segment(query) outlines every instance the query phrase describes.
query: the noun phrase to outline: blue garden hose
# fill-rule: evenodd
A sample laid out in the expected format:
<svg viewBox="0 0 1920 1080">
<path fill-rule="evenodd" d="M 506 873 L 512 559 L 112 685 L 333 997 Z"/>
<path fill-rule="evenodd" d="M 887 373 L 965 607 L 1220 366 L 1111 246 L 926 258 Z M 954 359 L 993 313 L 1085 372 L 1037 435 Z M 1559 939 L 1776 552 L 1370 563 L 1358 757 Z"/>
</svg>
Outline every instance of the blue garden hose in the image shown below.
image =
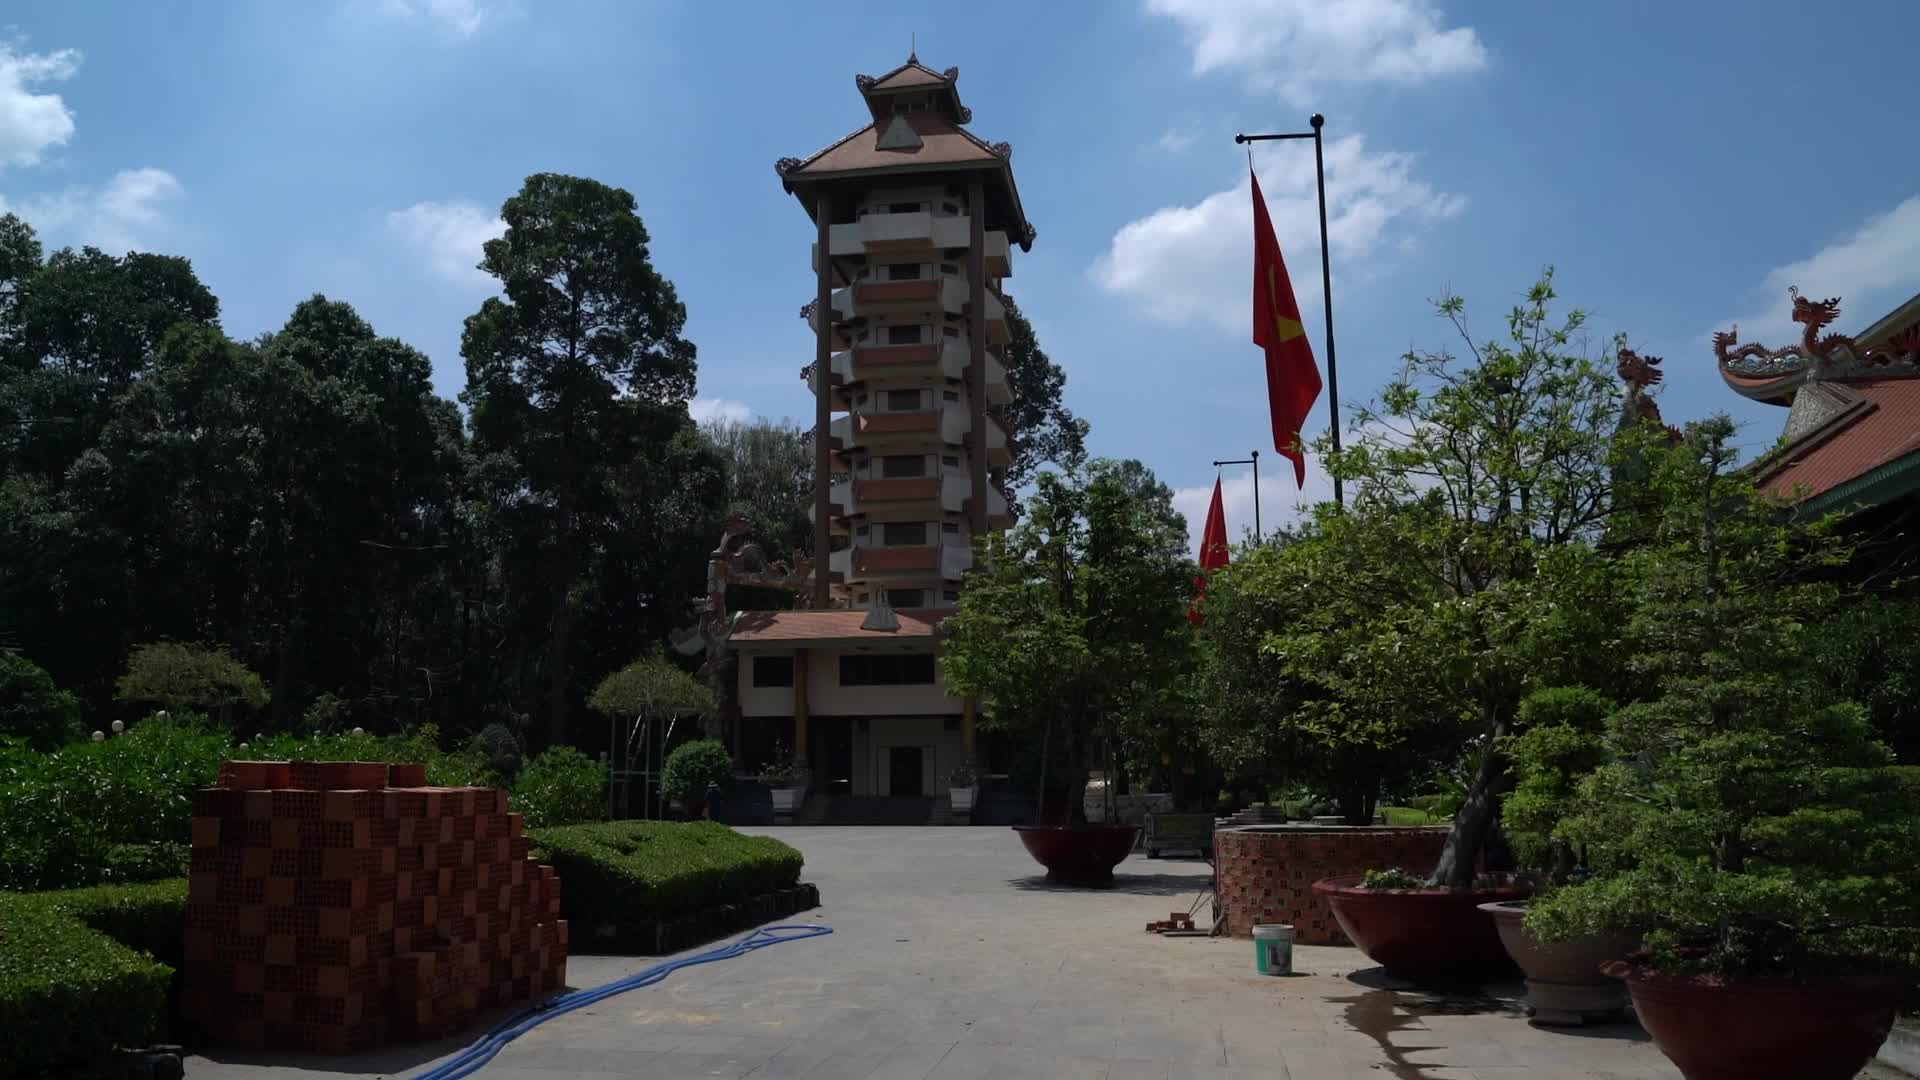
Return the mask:
<svg viewBox="0 0 1920 1080">
<path fill-rule="evenodd" d="M 498 1025 L 458 1055 L 412 1079 L 417 1080 L 455 1080 L 472 1075 L 494 1058 L 509 1042 L 546 1021 L 630 990 L 655 984 L 679 969 L 738 957 L 775 944 L 823 936 L 832 933 L 830 926 L 804 924 L 762 927 L 730 945 L 663 963 L 604 985 L 556 996 Z"/>
</svg>

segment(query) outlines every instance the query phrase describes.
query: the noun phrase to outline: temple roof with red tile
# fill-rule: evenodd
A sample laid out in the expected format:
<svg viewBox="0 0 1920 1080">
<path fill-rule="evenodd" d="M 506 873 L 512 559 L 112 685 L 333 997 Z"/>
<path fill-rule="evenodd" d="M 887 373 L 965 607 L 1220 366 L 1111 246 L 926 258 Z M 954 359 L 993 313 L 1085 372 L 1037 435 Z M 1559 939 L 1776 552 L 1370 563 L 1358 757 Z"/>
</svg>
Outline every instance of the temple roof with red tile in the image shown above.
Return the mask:
<svg viewBox="0 0 1920 1080">
<path fill-rule="evenodd" d="M 884 177 L 895 183 L 902 174 L 982 171 L 988 197 L 1010 239 L 1029 251 L 1036 232 L 1027 220 L 1011 170 L 1012 147 L 1007 142 L 989 143 L 965 129 L 973 114 L 961 101 L 956 87 L 960 69 L 953 66 L 940 73 L 920 63 L 916 55 L 883 76 L 857 75 L 855 80 L 873 121 L 805 158 L 782 157 L 775 165 L 786 190 L 798 197 L 811 216 L 816 209 L 811 189 L 822 182 L 853 182 Z"/>
<path fill-rule="evenodd" d="M 1915 297 L 1855 336 L 1821 332 L 1840 315 L 1839 298 L 1813 300 L 1793 292 L 1793 320 L 1804 327 L 1800 342 L 1778 348 L 1738 343 L 1737 328 L 1714 335 L 1714 349 L 1722 377 L 1733 390 L 1750 399 L 1790 407 L 1782 444 L 1755 463 L 1755 476 L 1763 489 L 1816 511 L 1878 505 L 1920 488 L 1920 296 Z"/>
<path fill-rule="evenodd" d="M 735 616 L 728 642 L 735 647 L 772 649 L 821 646 L 830 642 L 858 647 L 895 646 L 907 648 L 930 648 L 938 635 L 940 623 L 954 611 L 950 609 L 893 610 L 894 628 L 870 628 L 876 621 L 874 611 L 850 609 L 767 611 L 744 611 Z"/>
</svg>

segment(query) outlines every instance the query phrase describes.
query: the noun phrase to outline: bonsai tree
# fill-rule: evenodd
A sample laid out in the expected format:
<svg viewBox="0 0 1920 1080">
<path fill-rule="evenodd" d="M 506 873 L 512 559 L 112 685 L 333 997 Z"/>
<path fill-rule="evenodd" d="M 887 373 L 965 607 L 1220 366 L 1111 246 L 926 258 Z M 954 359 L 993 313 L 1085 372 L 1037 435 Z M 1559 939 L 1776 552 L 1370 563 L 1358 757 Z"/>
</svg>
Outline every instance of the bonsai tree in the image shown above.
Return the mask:
<svg viewBox="0 0 1920 1080">
<path fill-rule="evenodd" d="M 1876 603 L 1820 579 L 1822 570 L 1845 562 L 1848 549 L 1828 523 L 1801 521 L 1755 493 L 1747 476 L 1733 468 L 1732 425 L 1723 417 L 1691 427 L 1684 443 L 1655 462 L 1651 481 L 1660 495 L 1645 545 L 1628 556 L 1634 586 L 1636 661 L 1658 679 L 1655 693 L 1608 715 L 1601 740 L 1607 760 L 1579 785 L 1570 813 L 1554 835 L 1585 850 L 1595 876 L 1551 893 L 1529 914 L 1528 928 L 1549 941 L 1616 927 L 1644 930 L 1651 965 L 1666 973 L 1807 977 L 1869 965 L 1920 962 L 1920 780 L 1877 740 L 1865 709 L 1835 697 L 1806 661 L 1839 606 Z"/>
<path fill-rule="evenodd" d="M 978 781 L 978 772 L 972 764 L 962 763 L 951 770 L 948 777 L 948 786 L 955 789 L 970 788 Z"/>
<path fill-rule="evenodd" d="M 1605 568 L 1591 548 L 1604 538 L 1615 470 L 1622 452 L 1619 434 L 1622 395 L 1600 362 L 1578 350 L 1587 319 L 1582 311 L 1556 316 L 1550 270 L 1506 317 L 1503 335 L 1477 339 L 1467 327 L 1464 302 L 1456 295 L 1438 299 L 1436 309 L 1456 330 L 1468 354 L 1413 351 L 1375 404 L 1355 410 L 1351 444 L 1339 452 L 1325 441 L 1318 447 L 1332 472 L 1346 481 L 1356 513 L 1377 506 L 1431 506 L 1400 555 L 1429 569 L 1448 596 L 1443 602 L 1406 612 L 1409 620 L 1394 632 L 1411 647 L 1378 674 L 1403 690 L 1448 692 L 1463 721 L 1460 754 L 1475 748 L 1475 765 L 1432 880 L 1445 887 L 1467 887 L 1495 822 L 1500 792 L 1509 781 L 1504 745 L 1516 729 L 1520 701 L 1552 667 L 1546 657 L 1583 666 L 1613 658 L 1605 647 L 1606 621 L 1583 606 L 1560 603 L 1570 595 L 1605 601 L 1608 590 L 1594 587 Z M 1627 425 L 1637 447 L 1640 424 Z M 1559 578 L 1535 587 L 1548 572 Z"/>
<path fill-rule="evenodd" d="M 667 796 L 692 805 L 703 798 L 710 787 L 725 785 L 734 777 L 732 759 L 724 745 L 716 739 L 701 739 L 684 743 L 668 754 L 663 768 L 662 786 Z"/>
<path fill-rule="evenodd" d="M 1051 777 L 1068 789 L 1068 817 L 1084 821 L 1083 791 L 1091 763 L 1102 760 L 1111 776 L 1117 747 L 1129 732 L 1152 723 L 1185 677 L 1192 632 L 1185 616 L 1193 579 L 1183 518 L 1171 508 L 1171 492 L 1138 463 L 1101 460 L 1084 469 L 1040 475 L 1024 521 L 1006 535 L 984 538 L 958 612 L 945 622 L 942 658 L 947 685 L 957 694 L 978 695 L 984 707 L 983 727 L 1021 732 L 1024 742 L 1040 749 L 1036 820 L 1041 819 L 1052 759 L 1060 758 L 1068 775 Z"/>
<path fill-rule="evenodd" d="M 235 704 L 255 709 L 265 706 L 272 696 L 263 680 L 220 647 L 172 642 L 159 642 L 136 646 L 129 658 L 127 668 L 116 683 L 116 700 L 158 704 L 167 708 L 217 712 L 226 723 Z"/>
<path fill-rule="evenodd" d="M 1583 861 L 1576 846 L 1559 835 L 1560 822 L 1568 815 L 1579 783 L 1603 763 L 1602 725 L 1615 704 L 1604 695 L 1585 687 L 1551 687 L 1532 692 L 1519 705 L 1519 722 L 1525 733 L 1512 737 L 1505 749 L 1514 764 L 1518 782 L 1503 804 L 1504 829 L 1522 865 L 1545 875 L 1552 885 L 1570 882 Z"/>
<path fill-rule="evenodd" d="M 787 788 L 795 786 L 800 771 L 793 757 L 782 743 L 776 742 L 768 761 L 761 766 L 757 779 L 771 788 Z"/>
</svg>

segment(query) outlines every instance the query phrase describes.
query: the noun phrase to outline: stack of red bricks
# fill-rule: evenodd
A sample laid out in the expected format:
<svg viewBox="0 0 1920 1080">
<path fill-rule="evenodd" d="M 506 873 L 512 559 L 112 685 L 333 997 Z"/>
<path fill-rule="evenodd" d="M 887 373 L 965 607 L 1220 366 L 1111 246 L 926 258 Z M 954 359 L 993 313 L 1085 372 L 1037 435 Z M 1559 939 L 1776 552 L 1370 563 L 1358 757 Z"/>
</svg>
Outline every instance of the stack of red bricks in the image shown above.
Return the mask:
<svg viewBox="0 0 1920 1080">
<path fill-rule="evenodd" d="M 184 1018 L 215 1044 L 345 1053 L 389 1040 L 434 1038 L 464 1028 L 483 1009 L 540 998 L 564 986 L 568 934 L 560 912 L 560 884 L 551 867 L 530 861 L 520 815 L 509 812 L 507 792 L 493 788 L 427 787 L 424 766 L 358 762 L 227 762 L 220 771 L 220 787 L 195 793 L 181 1010 Z"/>
</svg>

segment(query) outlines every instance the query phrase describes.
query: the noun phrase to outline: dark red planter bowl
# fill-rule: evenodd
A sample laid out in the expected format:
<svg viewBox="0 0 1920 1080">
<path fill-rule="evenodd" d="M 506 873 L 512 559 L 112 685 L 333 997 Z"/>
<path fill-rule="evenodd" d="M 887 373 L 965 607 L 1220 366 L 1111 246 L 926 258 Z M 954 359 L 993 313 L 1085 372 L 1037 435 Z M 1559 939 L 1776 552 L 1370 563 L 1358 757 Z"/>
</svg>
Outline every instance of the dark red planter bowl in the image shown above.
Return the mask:
<svg viewBox="0 0 1920 1080">
<path fill-rule="evenodd" d="M 1086 825 L 1012 825 L 1028 851 L 1047 871 L 1047 879 L 1069 884 L 1096 886 L 1112 883 L 1113 870 L 1133 849 L 1139 829 L 1132 825 L 1090 824 Z"/>
<path fill-rule="evenodd" d="M 1533 886 L 1520 881 L 1460 890 L 1438 889 L 1369 890 L 1360 887 L 1363 874 L 1323 878 L 1312 885 L 1314 893 L 1326 899 L 1345 935 L 1371 959 L 1396 977 L 1428 985 L 1462 985 L 1518 976 L 1519 972 L 1500 940 L 1494 922 L 1478 908 L 1480 904 L 1521 900 L 1531 897 Z"/>
<path fill-rule="evenodd" d="M 1802 981 L 1743 980 L 1717 981 L 1670 975 L 1616 960 L 1604 968 L 1606 974 L 1625 980 L 1638 1018 L 1658 1047 L 1689 1080 L 1852 1080 L 1888 1037 L 1906 981 L 1891 975 L 1815 978 Z"/>
</svg>

